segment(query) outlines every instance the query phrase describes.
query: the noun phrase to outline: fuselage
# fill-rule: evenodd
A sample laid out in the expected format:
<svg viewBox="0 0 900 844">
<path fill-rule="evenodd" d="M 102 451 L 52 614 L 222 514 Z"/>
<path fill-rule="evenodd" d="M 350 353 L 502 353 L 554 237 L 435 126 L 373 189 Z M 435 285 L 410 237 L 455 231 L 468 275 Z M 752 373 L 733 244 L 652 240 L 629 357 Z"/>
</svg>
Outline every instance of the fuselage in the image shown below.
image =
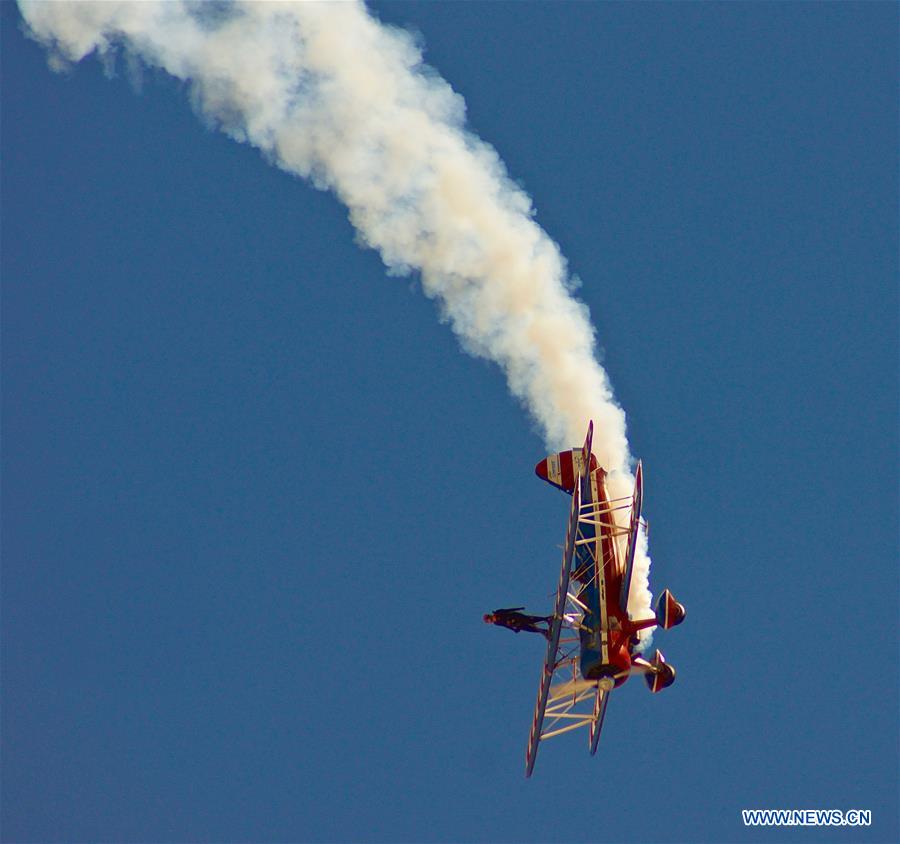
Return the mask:
<svg viewBox="0 0 900 844">
<path fill-rule="evenodd" d="M 584 515 L 591 513 L 591 518 L 580 525 L 582 543 L 577 546 L 573 566 L 573 576 L 582 585 L 577 595 L 584 612 L 580 632 L 580 671 L 585 679 L 612 678 L 617 686 L 625 682 L 630 673 L 634 648 L 637 643 L 635 632 L 645 625 L 635 625 L 629 619 L 626 607 L 621 605 L 622 584 L 625 573 L 622 558 L 624 551 L 618 539 L 628 527 L 619 524 L 607 490 L 605 469 L 597 467 L 584 476 L 582 486 L 582 511 Z"/>
</svg>

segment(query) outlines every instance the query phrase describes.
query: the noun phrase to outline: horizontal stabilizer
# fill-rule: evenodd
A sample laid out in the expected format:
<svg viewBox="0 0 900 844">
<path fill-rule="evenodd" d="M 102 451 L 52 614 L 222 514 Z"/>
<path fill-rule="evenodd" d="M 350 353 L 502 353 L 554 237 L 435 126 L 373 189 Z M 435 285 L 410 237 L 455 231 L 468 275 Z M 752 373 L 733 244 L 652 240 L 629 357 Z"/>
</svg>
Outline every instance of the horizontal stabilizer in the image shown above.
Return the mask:
<svg viewBox="0 0 900 844">
<path fill-rule="evenodd" d="M 585 473 L 581 448 L 550 455 L 535 466 L 535 474 L 548 483 L 570 494 L 575 487 L 576 479 Z M 590 458 L 590 471 L 594 471 L 599 465 L 593 453 Z"/>
<path fill-rule="evenodd" d="M 571 495 L 574 489 L 579 477 L 595 470 L 598 466 L 596 458 L 591 452 L 593 428 L 593 421 L 589 425 L 584 445 L 580 448 L 575 448 L 549 456 L 536 465 L 535 472 L 541 479 Z"/>
</svg>

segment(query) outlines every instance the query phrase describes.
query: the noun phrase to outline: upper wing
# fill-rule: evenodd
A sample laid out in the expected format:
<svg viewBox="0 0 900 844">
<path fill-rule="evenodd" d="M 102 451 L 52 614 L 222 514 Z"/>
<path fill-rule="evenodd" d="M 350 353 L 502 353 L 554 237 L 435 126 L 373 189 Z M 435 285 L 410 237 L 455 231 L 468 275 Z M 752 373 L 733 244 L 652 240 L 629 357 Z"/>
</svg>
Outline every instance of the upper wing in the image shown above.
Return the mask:
<svg viewBox="0 0 900 844">
<path fill-rule="evenodd" d="M 642 479 L 642 464 L 639 460 L 636 472 L 627 550 L 625 560 L 619 604 L 626 612 L 638 534 L 640 527 L 640 521 L 642 505 L 643 486 Z"/>
<path fill-rule="evenodd" d="M 541 678 L 526 755 L 526 777 L 530 776 L 534 767 L 552 678 L 557 666 L 560 634 L 568 592 L 568 587 L 575 546 L 576 532 L 581 504 L 580 485 L 576 484 L 573 493 L 555 608 L 551 624 L 546 656 L 543 665 Z"/>
</svg>

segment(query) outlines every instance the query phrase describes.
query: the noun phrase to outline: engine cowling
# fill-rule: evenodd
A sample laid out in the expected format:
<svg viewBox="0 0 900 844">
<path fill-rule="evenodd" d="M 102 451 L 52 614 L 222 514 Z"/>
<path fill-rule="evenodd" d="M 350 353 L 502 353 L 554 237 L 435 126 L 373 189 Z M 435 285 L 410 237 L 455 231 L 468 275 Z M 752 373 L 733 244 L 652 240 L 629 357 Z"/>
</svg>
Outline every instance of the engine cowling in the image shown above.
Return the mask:
<svg viewBox="0 0 900 844">
<path fill-rule="evenodd" d="M 599 651 L 591 648 L 583 648 L 580 667 L 583 678 L 590 680 L 596 680 L 606 677 L 613 679 L 615 687 L 622 685 L 629 678 L 632 665 L 632 661 L 626 642 L 608 651 L 609 662 L 603 664 Z"/>
<path fill-rule="evenodd" d="M 686 615 L 686 610 L 684 606 L 676 600 L 669 590 L 665 589 L 660 596 L 657 605 L 656 614 L 659 625 L 666 629 L 668 629 L 682 623 Z"/>
<path fill-rule="evenodd" d="M 665 662 L 664 655 L 657 649 L 650 663 L 651 669 L 645 673 L 645 680 L 649 688 L 652 693 L 657 693 L 670 686 L 674 683 L 676 674 L 674 667 Z"/>
</svg>

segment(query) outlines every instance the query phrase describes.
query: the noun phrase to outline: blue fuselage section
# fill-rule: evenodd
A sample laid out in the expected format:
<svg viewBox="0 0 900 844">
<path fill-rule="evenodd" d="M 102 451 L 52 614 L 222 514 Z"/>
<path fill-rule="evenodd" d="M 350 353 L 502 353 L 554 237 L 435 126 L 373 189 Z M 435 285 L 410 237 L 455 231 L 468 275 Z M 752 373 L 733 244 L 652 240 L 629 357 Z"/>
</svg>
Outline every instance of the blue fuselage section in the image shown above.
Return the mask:
<svg viewBox="0 0 900 844">
<path fill-rule="evenodd" d="M 599 560 L 602 566 L 602 555 L 599 548 L 596 526 L 584 520 L 580 525 L 579 544 L 576 548 L 573 570 L 580 573 L 580 581 L 584 584 L 577 596 L 584 606 L 584 612 L 579 633 L 580 643 L 579 663 L 582 677 L 590 679 L 600 676 L 604 663 L 602 648 L 603 622 L 595 561 Z M 596 492 L 589 473 L 582 478 L 582 508 L 587 509 L 586 504 L 595 505 Z"/>
</svg>

